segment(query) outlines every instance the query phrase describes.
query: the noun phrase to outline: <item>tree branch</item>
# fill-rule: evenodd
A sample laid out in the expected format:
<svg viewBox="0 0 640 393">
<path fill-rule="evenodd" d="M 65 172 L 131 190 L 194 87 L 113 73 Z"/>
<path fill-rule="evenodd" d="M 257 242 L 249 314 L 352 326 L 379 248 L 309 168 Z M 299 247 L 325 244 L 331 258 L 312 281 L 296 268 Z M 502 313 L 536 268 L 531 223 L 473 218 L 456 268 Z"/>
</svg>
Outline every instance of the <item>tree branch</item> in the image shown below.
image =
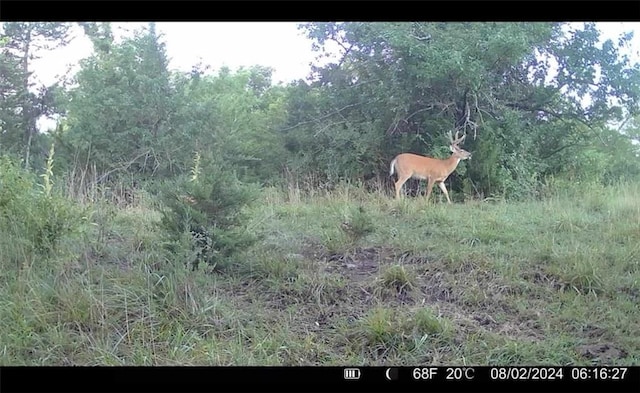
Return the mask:
<svg viewBox="0 0 640 393">
<path fill-rule="evenodd" d="M 307 121 L 303 121 L 291 126 L 280 129 L 277 131 L 282 132 L 290 130 L 306 124 L 318 122 L 334 115 L 339 114 L 343 111 L 349 108 L 367 104 L 374 102 L 374 100 L 369 100 L 371 101 L 351 104 L 345 106 L 341 108 L 328 113 L 317 118 L 312 119 Z"/>
<path fill-rule="evenodd" d="M 567 148 L 576 146 L 579 147 L 587 147 L 588 145 L 583 144 L 579 143 L 575 143 L 567 144 L 560 147 L 554 150 L 550 153 L 546 155 L 541 157 L 542 160 L 545 160 L 549 158 Z"/>
</svg>

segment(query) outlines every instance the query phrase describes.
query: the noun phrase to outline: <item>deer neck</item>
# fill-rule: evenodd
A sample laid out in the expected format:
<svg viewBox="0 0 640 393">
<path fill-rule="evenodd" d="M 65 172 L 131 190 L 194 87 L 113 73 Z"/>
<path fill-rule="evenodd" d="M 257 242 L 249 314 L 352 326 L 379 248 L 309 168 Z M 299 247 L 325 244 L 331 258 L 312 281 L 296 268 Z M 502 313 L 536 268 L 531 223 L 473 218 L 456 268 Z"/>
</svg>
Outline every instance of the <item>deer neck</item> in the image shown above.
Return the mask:
<svg viewBox="0 0 640 393">
<path fill-rule="evenodd" d="M 458 165 L 461 159 L 461 158 L 454 153 L 447 159 L 446 160 L 450 166 L 452 166 L 454 169 Z"/>
</svg>

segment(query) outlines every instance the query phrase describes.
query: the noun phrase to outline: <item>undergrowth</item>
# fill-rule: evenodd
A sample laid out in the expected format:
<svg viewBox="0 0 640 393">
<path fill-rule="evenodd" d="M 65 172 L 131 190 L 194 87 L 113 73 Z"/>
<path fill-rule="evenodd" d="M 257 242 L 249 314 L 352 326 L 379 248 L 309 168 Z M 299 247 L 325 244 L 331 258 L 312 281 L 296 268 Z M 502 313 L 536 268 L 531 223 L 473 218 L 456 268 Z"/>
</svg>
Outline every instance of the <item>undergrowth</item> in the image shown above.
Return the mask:
<svg viewBox="0 0 640 393">
<path fill-rule="evenodd" d="M 639 365 L 640 357 L 640 185 L 623 183 L 614 187 L 586 187 L 575 192 L 548 190 L 543 200 L 516 203 L 492 200 L 444 203 L 435 196 L 429 204 L 419 197 L 396 200 L 388 194 L 348 186 L 310 196 L 291 189 L 266 188 L 255 194 L 255 200 L 242 208 L 242 231 L 258 241 L 237 249 L 232 259 L 214 269 L 192 270 L 184 255 L 194 252 L 191 243 L 167 248 L 162 203 L 148 195 L 132 206 L 116 206 L 100 199 L 75 202 L 53 188 L 45 193 L 18 169 L 3 161 L 0 215 L 0 365 L 536 365 Z M 210 189 L 198 198 L 214 198 Z"/>
</svg>

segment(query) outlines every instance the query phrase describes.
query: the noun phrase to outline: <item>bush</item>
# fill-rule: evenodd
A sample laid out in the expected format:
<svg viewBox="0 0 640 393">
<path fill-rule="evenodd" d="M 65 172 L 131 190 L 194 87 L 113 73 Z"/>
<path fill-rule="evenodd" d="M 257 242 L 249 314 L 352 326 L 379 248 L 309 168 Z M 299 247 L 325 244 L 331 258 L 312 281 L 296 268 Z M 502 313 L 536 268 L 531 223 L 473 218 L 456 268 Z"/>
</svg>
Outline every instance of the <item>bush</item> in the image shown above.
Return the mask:
<svg viewBox="0 0 640 393">
<path fill-rule="evenodd" d="M 191 177 L 184 176 L 172 181 L 165 182 L 160 188 L 160 196 L 164 205 L 162 223 L 167 232 L 169 249 L 178 256 L 184 250 L 186 240 L 189 244 L 188 260 L 185 262 L 194 269 L 202 262 L 219 269 L 228 264 L 232 257 L 248 247 L 256 240 L 242 224 L 243 220 L 242 208 L 248 204 L 258 192 L 252 186 L 240 183 L 234 173 L 226 171 L 218 163 L 210 165 L 205 171 L 194 170 Z"/>
<path fill-rule="evenodd" d="M 12 249 L 8 256 L 16 260 L 19 258 L 50 255 L 56 248 L 61 239 L 75 230 L 81 222 L 83 210 L 74 203 L 49 189 L 45 190 L 38 184 L 36 175 L 21 168 L 16 161 L 6 156 L 0 156 L 0 222 L 0 231 L 3 235 L 1 242 L 4 249 Z"/>
</svg>

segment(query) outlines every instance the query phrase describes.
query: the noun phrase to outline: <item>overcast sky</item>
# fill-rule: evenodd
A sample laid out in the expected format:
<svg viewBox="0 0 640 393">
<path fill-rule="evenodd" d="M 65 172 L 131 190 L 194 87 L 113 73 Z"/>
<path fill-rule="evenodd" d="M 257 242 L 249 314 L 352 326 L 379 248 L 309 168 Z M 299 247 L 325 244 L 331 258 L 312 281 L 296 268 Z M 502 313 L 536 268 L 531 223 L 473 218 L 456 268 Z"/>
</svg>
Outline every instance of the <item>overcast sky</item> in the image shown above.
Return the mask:
<svg viewBox="0 0 640 393">
<path fill-rule="evenodd" d="M 170 61 L 170 68 L 187 71 L 200 61 L 216 70 L 225 65 L 234 70 L 241 66 L 262 65 L 274 68 L 274 82 L 286 82 L 307 76 L 315 56 L 311 49 L 311 42 L 303 36 L 297 28 L 297 23 L 283 22 L 157 22 L 156 27 L 157 31 L 162 34 Z M 79 27 L 74 29 L 75 37 L 68 46 L 49 52 L 40 59 L 34 62 L 34 81 L 48 85 L 53 83 L 70 68 L 77 69 L 79 60 L 92 54 L 92 45 Z M 112 23 L 116 40 L 148 23 Z"/>
<path fill-rule="evenodd" d="M 303 36 L 297 28 L 297 22 L 158 22 L 156 26 L 158 31 L 164 35 L 171 68 L 187 71 L 200 61 L 216 70 L 225 65 L 234 70 L 241 66 L 262 65 L 274 68 L 274 82 L 286 82 L 301 78 L 306 78 L 310 71 L 309 64 L 314 61 L 315 55 L 311 50 L 311 42 Z M 81 28 L 76 28 L 76 38 L 67 46 L 48 53 L 34 63 L 34 81 L 48 85 L 55 83 L 70 67 L 77 70 L 79 60 L 91 55 L 92 49 L 90 41 L 83 34 Z M 605 38 L 616 38 L 624 31 L 635 31 L 634 42 L 630 50 L 632 59 L 640 62 L 640 22 L 603 22 L 597 23 Z M 112 23 L 117 38 L 147 23 Z"/>
</svg>

